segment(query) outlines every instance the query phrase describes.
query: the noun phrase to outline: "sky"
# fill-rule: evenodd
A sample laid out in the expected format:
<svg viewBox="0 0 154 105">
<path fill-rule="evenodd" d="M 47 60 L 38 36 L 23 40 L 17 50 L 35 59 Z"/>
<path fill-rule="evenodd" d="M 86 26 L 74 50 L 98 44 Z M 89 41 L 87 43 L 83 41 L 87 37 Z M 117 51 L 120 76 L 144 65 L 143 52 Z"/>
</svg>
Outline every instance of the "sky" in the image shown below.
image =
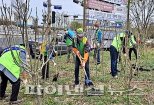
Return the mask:
<svg viewBox="0 0 154 105">
<path fill-rule="evenodd" d="M 54 10 L 52 6 L 52 10 L 58 12 L 62 13 L 63 12 L 68 14 L 69 15 L 82 15 L 83 9 L 80 5 L 73 2 L 73 0 L 51 0 L 52 5 L 62 5 L 62 10 Z M 43 7 L 43 2 L 47 0 L 30 0 L 30 8 L 32 8 L 32 14 L 30 15 L 35 16 L 36 16 L 36 6 L 37 8 L 39 20 L 39 23 L 41 23 L 42 19 L 42 10 L 46 9 L 48 9 Z M 5 4 L 6 3 L 8 5 L 10 5 L 12 0 L 3 0 Z M 0 7 L 2 4 L 2 0 L 0 0 Z"/>
</svg>

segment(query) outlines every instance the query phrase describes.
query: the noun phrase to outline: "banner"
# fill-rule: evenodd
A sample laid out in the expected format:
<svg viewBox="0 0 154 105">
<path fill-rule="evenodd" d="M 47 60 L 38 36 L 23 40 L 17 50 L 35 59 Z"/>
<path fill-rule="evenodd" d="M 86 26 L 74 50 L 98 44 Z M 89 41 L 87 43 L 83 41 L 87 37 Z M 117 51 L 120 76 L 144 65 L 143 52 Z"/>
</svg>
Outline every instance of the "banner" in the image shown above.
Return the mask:
<svg viewBox="0 0 154 105">
<path fill-rule="evenodd" d="M 89 0 L 87 4 L 87 7 L 92 9 L 96 9 L 100 11 L 112 12 L 114 8 L 114 5 L 109 3 L 104 2 L 95 0 Z"/>
</svg>

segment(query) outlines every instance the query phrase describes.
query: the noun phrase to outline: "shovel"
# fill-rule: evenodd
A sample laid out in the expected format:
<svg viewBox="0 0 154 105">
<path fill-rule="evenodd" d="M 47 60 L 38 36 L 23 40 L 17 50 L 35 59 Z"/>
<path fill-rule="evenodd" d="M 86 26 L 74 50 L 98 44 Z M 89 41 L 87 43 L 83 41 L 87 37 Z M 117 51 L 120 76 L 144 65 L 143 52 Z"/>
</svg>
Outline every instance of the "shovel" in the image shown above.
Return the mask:
<svg viewBox="0 0 154 105">
<path fill-rule="evenodd" d="M 82 67 L 84 71 L 86 78 L 86 80 L 85 81 L 88 86 L 89 86 L 93 85 L 92 81 L 89 79 L 85 69 L 85 67 Z M 80 56 L 78 56 L 81 63 L 82 63 L 84 58 L 83 58 Z"/>
</svg>

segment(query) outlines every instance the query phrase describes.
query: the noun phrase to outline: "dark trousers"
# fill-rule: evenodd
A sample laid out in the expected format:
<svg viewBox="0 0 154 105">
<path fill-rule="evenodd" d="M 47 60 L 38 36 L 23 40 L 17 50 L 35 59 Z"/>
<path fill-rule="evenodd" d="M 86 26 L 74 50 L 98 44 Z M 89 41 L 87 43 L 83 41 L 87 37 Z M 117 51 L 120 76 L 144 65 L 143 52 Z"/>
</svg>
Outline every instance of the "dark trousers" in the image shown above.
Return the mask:
<svg viewBox="0 0 154 105">
<path fill-rule="evenodd" d="M 112 76 L 116 76 L 118 71 L 117 68 L 117 61 L 119 53 L 117 51 L 115 47 L 111 45 L 110 47 L 110 51 L 111 63 L 111 72 Z"/>
<path fill-rule="evenodd" d="M 131 61 L 131 54 L 133 50 L 134 53 L 137 61 L 137 52 L 136 48 L 132 47 L 134 48 L 130 48 L 129 51 L 129 58 Z"/>
<path fill-rule="evenodd" d="M 70 60 L 70 55 L 72 50 L 72 46 L 68 46 L 67 49 L 67 60 Z"/>
<path fill-rule="evenodd" d="M 75 85 L 78 85 L 79 83 L 79 67 L 81 63 L 80 62 L 79 58 L 77 57 L 76 56 L 75 67 Z M 89 65 L 89 58 L 85 65 L 85 70 L 88 77 L 88 78 L 85 76 L 85 81 L 88 79 L 90 80 Z"/>
<path fill-rule="evenodd" d="M 10 99 L 10 101 L 16 101 L 17 99 L 20 87 L 20 80 L 19 78 L 16 82 L 12 82 L 2 71 L 1 74 L 1 81 L 2 79 L 0 86 L 0 97 L 4 97 L 7 85 L 7 81 L 9 80 L 12 86 L 12 91 Z"/>
<path fill-rule="evenodd" d="M 94 58 L 97 59 L 97 63 L 100 63 L 100 49 L 99 48 L 95 48 L 94 51 Z"/>
<path fill-rule="evenodd" d="M 70 60 L 70 56 L 72 52 L 72 47 L 73 49 L 72 45 L 71 45 L 67 47 L 67 62 L 71 61 Z M 73 59 L 75 62 L 75 57 L 73 53 L 72 56 L 73 54 Z"/>
<path fill-rule="evenodd" d="M 49 77 L 49 62 L 48 62 L 43 66 L 42 71 L 42 79 L 50 78 Z M 47 56 L 44 56 L 44 62 L 46 62 L 48 58 Z"/>
</svg>

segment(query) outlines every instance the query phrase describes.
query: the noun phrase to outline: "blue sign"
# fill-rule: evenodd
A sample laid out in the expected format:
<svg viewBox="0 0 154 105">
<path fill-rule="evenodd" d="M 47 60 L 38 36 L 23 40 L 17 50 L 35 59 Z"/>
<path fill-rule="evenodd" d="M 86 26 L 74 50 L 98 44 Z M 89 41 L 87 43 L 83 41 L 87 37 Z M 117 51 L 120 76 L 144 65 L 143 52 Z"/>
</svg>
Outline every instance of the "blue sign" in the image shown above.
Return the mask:
<svg viewBox="0 0 154 105">
<path fill-rule="evenodd" d="M 62 9 L 62 6 L 60 5 L 54 5 L 54 9 Z"/>
<path fill-rule="evenodd" d="M 122 23 L 118 23 L 120 22 L 116 23 L 115 27 L 116 25 L 116 28 L 122 28 L 123 27 Z"/>
<path fill-rule="evenodd" d="M 47 7 L 47 2 L 43 2 L 43 6 L 46 7 Z"/>
</svg>

